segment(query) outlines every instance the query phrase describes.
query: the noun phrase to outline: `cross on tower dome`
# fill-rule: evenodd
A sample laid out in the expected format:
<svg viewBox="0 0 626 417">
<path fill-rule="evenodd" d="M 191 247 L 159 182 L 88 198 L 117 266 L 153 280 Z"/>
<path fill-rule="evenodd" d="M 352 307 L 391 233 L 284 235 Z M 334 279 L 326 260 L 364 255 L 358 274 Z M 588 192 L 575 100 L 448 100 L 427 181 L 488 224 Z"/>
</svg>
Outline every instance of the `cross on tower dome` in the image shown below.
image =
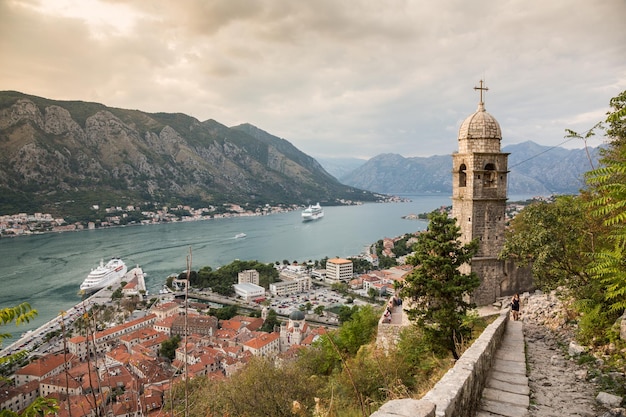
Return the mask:
<svg viewBox="0 0 626 417">
<path fill-rule="evenodd" d="M 483 92 L 489 89 L 484 85 L 484 81 L 480 80 L 479 86 L 473 88 L 480 91 L 480 100 L 476 112 L 465 119 L 461 125 L 458 138 L 459 140 L 496 139 L 500 140 L 502 137 L 501 130 L 499 124 L 495 118 L 485 110 L 483 99 Z"/>
<path fill-rule="evenodd" d="M 474 87 L 475 90 L 480 90 L 480 99 L 479 103 L 480 105 L 484 105 L 483 96 L 483 91 L 488 91 L 488 87 L 483 87 L 484 80 L 480 80 L 480 87 Z"/>
</svg>

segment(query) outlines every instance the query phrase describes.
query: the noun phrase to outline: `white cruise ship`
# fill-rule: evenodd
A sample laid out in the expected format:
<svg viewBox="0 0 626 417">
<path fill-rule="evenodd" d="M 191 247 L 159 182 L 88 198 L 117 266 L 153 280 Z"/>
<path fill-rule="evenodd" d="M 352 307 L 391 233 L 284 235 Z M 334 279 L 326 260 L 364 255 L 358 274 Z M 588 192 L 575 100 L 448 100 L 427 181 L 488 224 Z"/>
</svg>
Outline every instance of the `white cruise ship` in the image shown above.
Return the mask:
<svg viewBox="0 0 626 417">
<path fill-rule="evenodd" d="M 97 268 L 91 270 L 87 277 L 80 286 L 80 293 L 92 293 L 115 283 L 127 273 L 127 267 L 121 259 L 117 258 L 113 258 L 105 264 L 101 259 L 100 264 Z"/>
<path fill-rule="evenodd" d="M 324 216 L 324 213 L 322 208 L 318 202 L 316 205 L 309 205 L 306 209 L 302 211 L 302 220 L 304 221 L 308 221 L 320 219 Z"/>
</svg>

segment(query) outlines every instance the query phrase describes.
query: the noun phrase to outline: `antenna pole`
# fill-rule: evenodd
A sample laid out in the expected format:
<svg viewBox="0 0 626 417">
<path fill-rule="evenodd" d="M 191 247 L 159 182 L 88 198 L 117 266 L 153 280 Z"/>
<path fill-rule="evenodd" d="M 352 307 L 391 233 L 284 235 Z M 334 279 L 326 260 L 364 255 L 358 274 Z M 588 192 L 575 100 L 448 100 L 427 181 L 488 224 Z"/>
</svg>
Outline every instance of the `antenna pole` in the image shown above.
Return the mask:
<svg viewBox="0 0 626 417">
<path fill-rule="evenodd" d="M 190 281 L 190 277 L 192 258 L 192 250 L 190 246 L 189 250 L 189 254 L 187 257 L 187 276 L 185 288 L 185 303 L 184 310 L 185 314 L 184 323 L 184 331 L 185 335 L 184 340 L 184 352 L 185 360 L 184 364 L 185 382 L 185 417 L 188 417 L 188 366 L 187 349 L 188 327 L 188 292 Z"/>
</svg>

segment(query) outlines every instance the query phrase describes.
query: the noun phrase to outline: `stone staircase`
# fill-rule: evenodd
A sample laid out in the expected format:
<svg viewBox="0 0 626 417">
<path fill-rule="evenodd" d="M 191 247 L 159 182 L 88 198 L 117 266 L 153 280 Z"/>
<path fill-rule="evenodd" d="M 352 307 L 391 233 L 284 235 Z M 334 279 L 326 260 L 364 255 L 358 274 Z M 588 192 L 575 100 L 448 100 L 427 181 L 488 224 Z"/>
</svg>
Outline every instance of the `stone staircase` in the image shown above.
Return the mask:
<svg viewBox="0 0 626 417">
<path fill-rule="evenodd" d="M 511 417 L 524 417 L 528 415 L 530 393 L 527 374 L 524 338 L 521 321 L 508 321 L 500 346 L 496 351 L 493 363 L 484 388 L 476 417 L 506 416 Z"/>
<path fill-rule="evenodd" d="M 434 387 L 419 400 L 407 399 L 389 401 L 370 417 L 480 417 L 497 416 L 524 417 L 529 415 L 528 411 L 530 394 L 526 372 L 526 362 L 522 321 L 512 321 L 509 317 L 509 309 L 500 310 L 500 315 L 483 333 Z M 392 336 L 389 330 L 387 337 Z M 499 312 L 491 310 L 491 314 Z"/>
</svg>

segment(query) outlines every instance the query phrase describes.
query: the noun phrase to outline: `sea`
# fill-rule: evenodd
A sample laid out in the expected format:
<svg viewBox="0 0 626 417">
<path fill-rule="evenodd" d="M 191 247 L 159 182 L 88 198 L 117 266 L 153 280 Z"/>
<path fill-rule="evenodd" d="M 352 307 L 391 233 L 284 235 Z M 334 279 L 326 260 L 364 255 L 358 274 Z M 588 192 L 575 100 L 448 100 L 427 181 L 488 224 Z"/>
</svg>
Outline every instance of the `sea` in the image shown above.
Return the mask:
<svg viewBox="0 0 626 417">
<path fill-rule="evenodd" d="M 39 327 L 81 301 L 79 286 L 91 269 L 113 257 L 121 257 L 130 269 L 140 266 L 145 274 L 146 285 L 150 293 L 156 294 L 170 274 L 186 271 L 188 263 L 193 271 L 206 266 L 216 269 L 235 260 L 255 260 L 267 263 L 289 261 L 298 263 L 336 257 L 350 257 L 359 255 L 370 245 L 386 237 L 393 237 L 426 229 L 427 221 L 407 220 L 403 216 L 430 212 L 440 207 L 451 205 L 451 197 L 444 195 L 406 195 L 407 202 L 373 203 L 351 206 L 324 206 L 324 218 L 310 222 L 302 222 L 300 211 L 252 217 L 243 217 L 120 227 L 72 232 L 53 233 L 0 239 L 0 308 L 11 307 L 27 301 L 39 313 L 31 322 L 16 327 L 12 324 L 2 327 L 2 332 L 12 333 L 12 337 L 4 340 L 3 347 L 7 346 L 25 332 Z M 246 233 L 246 238 L 234 238 L 238 233 Z"/>
</svg>

